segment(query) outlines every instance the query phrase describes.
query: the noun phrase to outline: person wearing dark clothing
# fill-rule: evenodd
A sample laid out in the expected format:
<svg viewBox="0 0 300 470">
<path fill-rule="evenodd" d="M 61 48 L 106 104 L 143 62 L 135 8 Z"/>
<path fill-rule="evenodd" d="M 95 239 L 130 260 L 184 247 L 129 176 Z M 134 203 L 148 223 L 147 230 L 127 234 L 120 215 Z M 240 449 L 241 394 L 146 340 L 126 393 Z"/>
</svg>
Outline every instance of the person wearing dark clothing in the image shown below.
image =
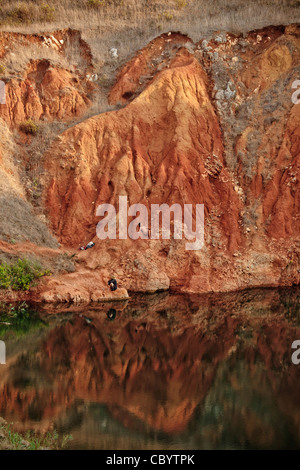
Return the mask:
<svg viewBox="0 0 300 470">
<path fill-rule="evenodd" d="M 107 312 L 107 316 L 110 321 L 114 320 L 116 316 L 116 312 L 117 313 L 115 309 L 113 308 L 112 308 Z"/>
<path fill-rule="evenodd" d="M 115 278 L 113 278 L 108 281 L 108 286 L 110 286 L 111 291 L 115 291 L 117 288 L 117 282 Z"/>
</svg>

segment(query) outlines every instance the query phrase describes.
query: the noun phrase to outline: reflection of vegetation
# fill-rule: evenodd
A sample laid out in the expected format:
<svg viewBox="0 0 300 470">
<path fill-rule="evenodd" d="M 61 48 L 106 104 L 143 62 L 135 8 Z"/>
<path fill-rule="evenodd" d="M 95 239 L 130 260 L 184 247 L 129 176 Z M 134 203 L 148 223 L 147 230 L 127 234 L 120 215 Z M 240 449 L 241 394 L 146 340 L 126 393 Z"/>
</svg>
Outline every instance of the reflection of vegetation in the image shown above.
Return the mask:
<svg viewBox="0 0 300 470">
<path fill-rule="evenodd" d="M 72 440 L 72 435 L 64 435 L 60 437 L 56 431 L 48 432 L 44 435 L 40 434 L 35 434 L 33 431 L 29 430 L 24 434 L 19 433 L 12 430 L 10 425 L 2 424 L 0 427 L 1 434 L 3 434 L 5 442 L 2 442 L 1 448 L 8 448 L 12 450 L 34 450 L 49 449 L 53 449 L 57 450 L 65 448 L 70 440 Z"/>
<path fill-rule="evenodd" d="M 25 435 L 25 440 L 29 442 L 28 450 L 38 450 L 44 447 L 54 449 L 64 449 L 70 440 L 72 440 L 72 436 L 68 434 L 61 437 L 60 438 L 58 434 L 55 430 L 52 432 L 48 432 L 44 435 L 36 435 L 31 431 L 27 431 Z"/>
<path fill-rule="evenodd" d="M 30 309 L 26 302 L 23 302 L 15 305 L 11 304 L 0 304 L 0 337 L 4 337 L 5 333 L 12 331 L 17 335 L 21 335 L 25 334 L 34 329 L 39 328 L 47 324 L 41 319 L 37 313 Z"/>
<path fill-rule="evenodd" d="M 249 340 L 249 341 L 253 339 L 253 327 L 248 324 L 242 324 L 244 325 L 240 325 L 236 328 L 235 333 L 239 340 L 239 342 L 243 342 L 245 340 Z"/>
<path fill-rule="evenodd" d="M 300 325 L 300 295 L 298 291 L 295 291 L 288 296 L 286 295 L 281 295 L 281 301 L 284 307 L 284 314 L 286 319 L 290 321 L 295 323 L 296 325 Z"/>
</svg>

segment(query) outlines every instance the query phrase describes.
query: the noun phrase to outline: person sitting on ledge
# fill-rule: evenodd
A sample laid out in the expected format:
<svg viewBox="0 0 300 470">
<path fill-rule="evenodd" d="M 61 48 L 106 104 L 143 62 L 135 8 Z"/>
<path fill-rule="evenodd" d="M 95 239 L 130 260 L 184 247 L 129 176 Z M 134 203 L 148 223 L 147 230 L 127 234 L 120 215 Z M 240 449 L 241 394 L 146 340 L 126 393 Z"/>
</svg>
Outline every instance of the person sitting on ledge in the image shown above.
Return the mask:
<svg viewBox="0 0 300 470">
<path fill-rule="evenodd" d="M 113 276 L 108 282 L 108 286 L 110 286 L 111 291 L 115 291 L 117 288 L 117 282 L 115 278 Z"/>
</svg>

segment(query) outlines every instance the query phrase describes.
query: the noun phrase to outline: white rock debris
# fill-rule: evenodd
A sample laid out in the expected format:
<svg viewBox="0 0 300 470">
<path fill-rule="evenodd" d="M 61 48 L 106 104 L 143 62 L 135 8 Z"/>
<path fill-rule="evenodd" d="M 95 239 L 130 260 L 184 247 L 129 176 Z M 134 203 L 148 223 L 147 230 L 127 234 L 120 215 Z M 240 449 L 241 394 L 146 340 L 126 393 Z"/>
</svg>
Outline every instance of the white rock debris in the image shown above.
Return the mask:
<svg viewBox="0 0 300 470">
<path fill-rule="evenodd" d="M 110 52 L 111 57 L 115 59 L 118 58 L 118 52 L 117 48 L 112 48 L 111 47 Z"/>
</svg>

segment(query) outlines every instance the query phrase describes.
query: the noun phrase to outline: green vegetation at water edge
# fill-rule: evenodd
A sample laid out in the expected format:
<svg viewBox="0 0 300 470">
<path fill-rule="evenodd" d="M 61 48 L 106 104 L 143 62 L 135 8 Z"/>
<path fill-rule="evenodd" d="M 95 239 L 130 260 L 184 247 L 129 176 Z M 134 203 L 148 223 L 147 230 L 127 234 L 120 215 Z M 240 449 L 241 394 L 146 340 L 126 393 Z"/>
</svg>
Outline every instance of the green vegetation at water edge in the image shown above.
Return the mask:
<svg viewBox="0 0 300 470">
<path fill-rule="evenodd" d="M 52 274 L 49 270 L 45 270 L 37 263 L 33 263 L 25 258 L 23 259 L 19 259 L 13 264 L 9 264 L 4 262 L 0 264 L 0 288 L 4 289 L 21 290 L 29 290 L 30 287 L 33 281 L 42 277 L 43 276 Z"/>
<path fill-rule="evenodd" d="M 47 450 L 45 449 L 54 450 L 61 450 L 65 448 L 70 440 L 72 440 L 72 435 L 67 435 L 59 436 L 56 430 L 47 432 L 46 434 L 37 434 L 32 431 L 28 430 L 24 435 L 11 429 L 11 425 L 2 420 L 4 424 L 0 424 L 0 434 L 2 438 L 0 441 L 0 450 Z"/>
</svg>

